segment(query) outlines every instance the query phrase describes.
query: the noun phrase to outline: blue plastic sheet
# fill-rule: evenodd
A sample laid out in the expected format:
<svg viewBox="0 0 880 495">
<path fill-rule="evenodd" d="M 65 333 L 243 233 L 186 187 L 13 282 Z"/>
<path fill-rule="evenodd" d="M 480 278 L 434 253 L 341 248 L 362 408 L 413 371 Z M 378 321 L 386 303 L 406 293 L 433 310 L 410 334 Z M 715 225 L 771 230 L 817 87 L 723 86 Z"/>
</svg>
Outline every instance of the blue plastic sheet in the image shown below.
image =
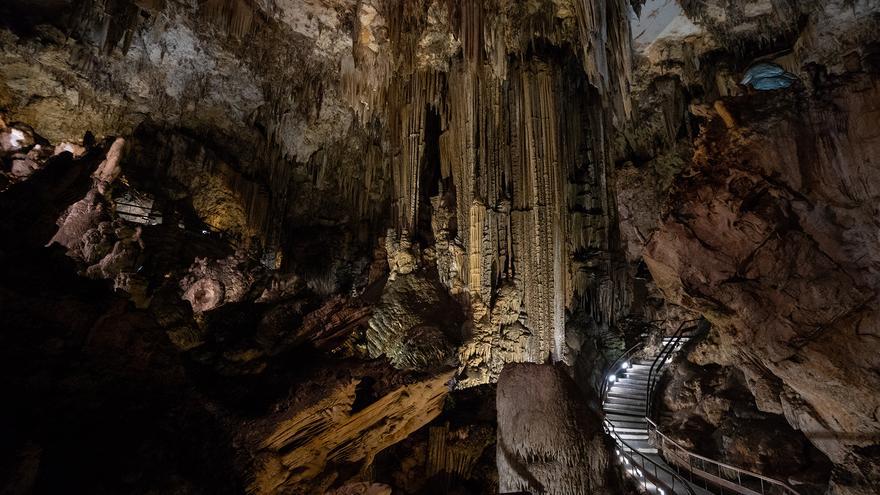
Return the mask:
<svg viewBox="0 0 880 495">
<path fill-rule="evenodd" d="M 757 90 L 765 91 L 782 89 L 790 87 L 794 82 L 798 80 L 797 76 L 786 71 L 778 65 L 770 63 L 763 62 L 754 65 L 747 70 L 741 84 L 750 86 Z"/>
</svg>

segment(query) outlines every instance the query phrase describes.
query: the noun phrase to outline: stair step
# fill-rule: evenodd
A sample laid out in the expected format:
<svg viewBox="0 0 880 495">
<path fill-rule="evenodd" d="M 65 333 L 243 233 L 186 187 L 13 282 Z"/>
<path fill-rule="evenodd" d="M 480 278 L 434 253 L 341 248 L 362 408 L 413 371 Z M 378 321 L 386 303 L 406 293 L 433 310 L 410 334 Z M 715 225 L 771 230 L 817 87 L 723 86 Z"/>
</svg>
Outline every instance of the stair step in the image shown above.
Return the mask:
<svg viewBox="0 0 880 495">
<path fill-rule="evenodd" d="M 658 453 L 657 448 L 650 444 L 650 442 L 646 439 L 644 440 L 635 440 L 626 442 L 628 446 L 632 448 L 641 453 L 647 454 L 648 453 L 654 454 Z"/>
<path fill-rule="evenodd" d="M 609 390 L 607 394 L 609 399 L 613 397 L 640 398 L 644 398 L 646 394 L 646 388 L 627 388 L 621 387 L 613 390 Z"/>
<path fill-rule="evenodd" d="M 616 382 L 609 390 L 613 390 L 618 388 L 633 389 L 646 390 L 646 386 L 640 386 L 640 384 L 625 381 L 625 379 Z M 647 385 L 647 383 L 644 384 Z"/>
<path fill-rule="evenodd" d="M 614 424 L 614 432 L 619 435 L 648 435 L 646 428 L 642 427 L 625 427 Z"/>
<path fill-rule="evenodd" d="M 604 409 L 624 409 L 628 411 L 640 411 L 644 412 L 645 409 L 644 404 L 634 404 L 618 402 L 612 402 L 606 401 L 603 406 Z"/>
<path fill-rule="evenodd" d="M 606 412 L 605 417 L 613 423 L 617 421 L 636 423 L 640 423 L 645 424 L 645 418 L 643 413 L 639 415 L 625 414 L 614 412 Z"/>
<path fill-rule="evenodd" d="M 644 404 L 646 401 L 646 397 L 644 392 L 631 390 L 619 390 L 609 392 L 606 402 L 620 402 L 620 401 L 632 403 L 640 403 Z"/>
<path fill-rule="evenodd" d="M 637 380 L 641 380 L 648 381 L 650 376 L 648 372 L 643 373 L 639 372 L 632 372 L 630 373 L 622 374 L 616 378 L 619 379 L 628 379 L 626 378 Z"/>
<path fill-rule="evenodd" d="M 631 445 L 632 445 L 632 442 L 638 441 L 642 441 L 646 442 L 650 439 L 647 433 L 630 432 L 622 432 L 618 430 L 615 430 L 618 436 L 624 441 Z"/>
<path fill-rule="evenodd" d="M 615 428 L 623 428 L 629 430 L 634 430 L 638 429 L 647 431 L 647 424 L 644 420 L 644 418 L 632 417 L 631 416 L 610 418 L 617 413 L 606 414 L 606 417 Z"/>
<path fill-rule="evenodd" d="M 631 374 L 648 376 L 650 373 L 650 368 L 646 367 L 642 368 L 643 367 L 633 368 L 632 367 L 619 374 L 625 374 L 629 375 Z"/>
<path fill-rule="evenodd" d="M 627 389 L 621 388 L 616 390 L 610 390 L 608 393 L 608 398 L 616 397 L 633 399 L 637 399 L 643 402 L 645 401 L 645 389 Z"/>
<path fill-rule="evenodd" d="M 645 421 L 644 415 L 636 416 L 622 414 L 615 412 L 605 412 L 605 416 L 613 425 L 618 426 L 632 428 L 647 428 L 647 424 Z"/>
<path fill-rule="evenodd" d="M 644 400 L 641 400 L 637 398 L 613 397 L 609 397 L 605 404 L 612 405 L 620 405 L 638 407 L 644 408 L 646 404 Z"/>
<path fill-rule="evenodd" d="M 644 401 L 646 393 L 646 389 L 626 389 L 623 388 L 615 390 L 609 391 L 606 401 L 616 397 L 619 398 L 640 399 Z"/>
<path fill-rule="evenodd" d="M 625 370 L 627 371 L 622 371 L 615 374 L 616 379 L 620 379 L 629 376 L 633 376 L 644 377 L 646 380 L 649 375 L 648 371 L 641 371 Z"/>
<path fill-rule="evenodd" d="M 609 405 L 607 403 L 604 409 L 607 412 L 612 412 L 621 414 L 625 415 L 640 416 L 644 416 L 645 411 L 644 407 L 629 406 L 613 405 Z"/>
<path fill-rule="evenodd" d="M 642 393 L 647 389 L 648 381 L 634 380 L 628 378 L 624 378 L 615 382 L 615 386 L 628 388 L 629 389 L 638 389 L 642 391 Z M 616 387 L 610 387 L 609 390 L 614 388 Z"/>
</svg>

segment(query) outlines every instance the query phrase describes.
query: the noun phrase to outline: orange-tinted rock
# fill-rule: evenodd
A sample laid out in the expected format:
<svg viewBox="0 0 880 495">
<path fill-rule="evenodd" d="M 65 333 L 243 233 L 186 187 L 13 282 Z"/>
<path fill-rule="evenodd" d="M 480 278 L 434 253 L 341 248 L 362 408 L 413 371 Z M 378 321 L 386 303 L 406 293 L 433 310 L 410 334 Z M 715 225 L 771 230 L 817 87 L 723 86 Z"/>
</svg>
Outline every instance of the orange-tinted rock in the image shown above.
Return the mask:
<svg viewBox="0 0 880 495">
<path fill-rule="evenodd" d="M 277 493 L 281 491 L 309 491 L 310 481 L 323 474 L 328 463 L 364 463 L 368 465 L 379 451 L 403 439 L 437 416 L 441 412 L 453 373 L 444 373 L 434 377 L 397 388 L 360 410 L 353 410 L 357 382 L 353 381 L 328 391 L 314 404 L 299 410 L 285 413 L 275 421 L 274 427 L 265 437 L 253 438 L 256 467 L 255 479 L 249 488 L 254 493 Z M 316 480 L 320 487 L 322 480 Z"/>
</svg>

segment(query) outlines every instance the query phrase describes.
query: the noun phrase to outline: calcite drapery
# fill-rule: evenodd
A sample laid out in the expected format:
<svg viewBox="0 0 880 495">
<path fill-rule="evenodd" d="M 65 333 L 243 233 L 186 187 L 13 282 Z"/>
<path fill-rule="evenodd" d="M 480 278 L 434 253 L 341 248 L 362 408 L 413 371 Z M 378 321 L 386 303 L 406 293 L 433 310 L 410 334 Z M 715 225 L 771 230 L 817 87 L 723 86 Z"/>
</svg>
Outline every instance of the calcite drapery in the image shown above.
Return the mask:
<svg viewBox="0 0 880 495">
<path fill-rule="evenodd" d="M 505 361 L 569 360 L 565 331 L 566 312 L 581 307 L 597 321 L 613 320 L 615 312 L 627 305 L 608 253 L 616 248 L 611 229 L 615 210 L 606 178 L 607 135 L 616 120 L 628 115 L 629 31 L 624 1 L 575 2 L 568 10 L 559 8 L 554 15 L 544 17 L 522 5 L 500 14 L 477 2 L 465 2 L 447 10 L 462 46 L 462 58 L 454 58 L 440 71 L 413 62 L 423 24 L 437 25 L 437 12 L 429 12 L 426 20 L 413 11 L 383 12 L 389 31 L 390 55 L 378 50 L 346 67 L 342 78 L 351 100 L 367 102 L 373 116 L 384 108 L 393 182 L 394 234 L 407 246 L 410 239 L 430 239 L 440 279 L 471 308 L 473 334 L 460 353 L 468 371 L 462 385 L 493 381 Z M 376 78 L 367 78 L 368 84 L 356 84 L 357 74 L 366 75 L 382 69 L 383 60 L 399 60 L 398 77 L 376 95 Z M 543 46 L 548 41 L 562 45 L 582 41 L 585 51 L 577 54 Z M 526 35 L 511 26 L 516 18 L 534 23 L 537 32 Z M 502 343 L 514 334 L 517 342 L 510 347 Z M 374 95 L 357 96 L 372 86 Z"/>
</svg>

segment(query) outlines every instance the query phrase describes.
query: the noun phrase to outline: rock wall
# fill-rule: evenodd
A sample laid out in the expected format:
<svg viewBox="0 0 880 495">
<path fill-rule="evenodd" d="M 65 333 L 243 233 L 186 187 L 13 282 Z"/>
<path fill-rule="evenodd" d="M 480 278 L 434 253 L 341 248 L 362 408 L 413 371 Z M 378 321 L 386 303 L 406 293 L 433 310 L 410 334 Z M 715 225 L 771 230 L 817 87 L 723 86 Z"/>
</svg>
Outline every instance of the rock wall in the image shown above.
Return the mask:
<svg viewBox="0 0 880 495">
<path fill-rule="evenodd" d="M 680 358 L 667 382 L 660 385 L 666 388 L 658 414 L 658 425 L 662 431 L 684 447 L 701 455 L 786 482 L 802 495 L 826 493 L 832 465 L 826 456 L 813 446 L 803 433 L 792 428 L 783 415 L 759 410 L 749 389 L 744 375 L 736 367 L 711 364 L 701 366 Z M 701 356 L 699 349 L 693 356 Z"/>
<path fill-rule="evenodd" d="M 737 365 L 744 371 L 761 409 L 782 414 L 846 473 L 833 480 L 841 494 L 850 483 L 867 488 L 877 483 L 872 448 L 878 436 L 876 388 L 873 323 L 877 313 L 874 270 L 876 237 L 872 235 L 875 166 L 873 157 L 880 143 L 871 123 L 878 119 L 876 81 L 862 75 L 828 87 L 821 98 L 800 99 L 798 94 L 761 95 L 725 102 L 728 118 L 717 117 L 709 120 L 700 142 L 693 173 L 676 184 L 673 209 L 647 247 L 646 260 L 655 280 L 670 300 L 701 311 L 718 327 L 719 345 L 712 361 Z"/>
</svg>

